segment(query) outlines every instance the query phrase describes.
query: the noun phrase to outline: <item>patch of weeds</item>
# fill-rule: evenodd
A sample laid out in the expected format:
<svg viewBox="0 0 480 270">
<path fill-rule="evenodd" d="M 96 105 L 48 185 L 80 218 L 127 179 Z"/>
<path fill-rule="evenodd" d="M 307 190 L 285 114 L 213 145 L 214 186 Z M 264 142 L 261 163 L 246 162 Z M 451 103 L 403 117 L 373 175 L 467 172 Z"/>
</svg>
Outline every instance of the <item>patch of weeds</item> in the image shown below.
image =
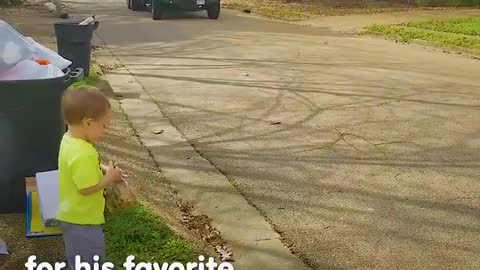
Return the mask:
<svg viewBox="0 0 480 270">
<path fill-rule="evenodd" d="M 476 36 L 480 35 L 480 17 L 473 17 L 471 18 L 460 19 L 442 20 L 433 20 L 417 22 L 412 22 L 404 24 L 403 25 L 408 27 L 412 27 L 443 32 L 468 35 Z"/>
<path fill-rule="evenodd" d="M 376 24 L 368 27 L 366 33 L 371 33 L 378 34 L 397 39 L 403 42 L 410 42 L 414 40 L 423 40 L 435 45 L 450 48 L 459 48 L 471 50 L 476 52 L 480 52 L 480 18 L 476 17 L 471 18 L 443 20 L 433 20 L 392 25 L 380 25 Z"/>
<path fill-rule="evenodd" d="M 139 203 L 137 206 L 129 209 L 115 211 L 106 215 L 105 235 L 107 250 L 107 260 L 111 262 L 115 265 L 121 266 L 127 257 L 131 255 L 135 256 L 135 261 L 156 262 L 184 262 L 195 261 L 198 257 L 197 252 L 194 246 L 184 240 L 177 237 L 166 224 L 148 209 Z"/>
<path fill-rule="evenodd" d="M 123 65 L 119 64 L 113 64 L 107 65 L 109 64 L 100 64 L 98 65 L 100 70 L 103 74 L 109 73 L 107 72 L 117 69 L 121 67 L 123 67 Z"/>
<path fill-rule="evenodd" d="M 84 86 L 97 86 L 101 79 L 100 77 L 101 73 L 98 71 L 96 67 L 92 65 L 90 68 L 89 76 L 87 77 L 85 77 L 81 80 L 77 82 L 76 82 L 70 86 L 72 88 L 76 88 Z"/>
</svg>

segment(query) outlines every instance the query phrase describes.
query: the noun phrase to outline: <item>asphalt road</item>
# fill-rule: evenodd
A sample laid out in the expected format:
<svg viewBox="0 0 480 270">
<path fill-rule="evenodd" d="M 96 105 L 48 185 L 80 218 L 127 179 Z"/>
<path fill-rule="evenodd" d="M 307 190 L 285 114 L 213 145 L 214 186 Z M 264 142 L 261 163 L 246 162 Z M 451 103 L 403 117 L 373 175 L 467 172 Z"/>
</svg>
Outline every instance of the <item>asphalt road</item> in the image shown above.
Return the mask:
<svg viewBox="0 0 480 270">
<path fill-rule="evenodd" d="M 321 28 L 310 28 L 251 18 L 239 13 L 224 10 L 219 21 L 208 20 L 205 13 L 178 14 L 165 21 L 151 21 L 149 12 L 130 12 L 122 1 L 77 2 L 77 6 L 97 15 L 101 22 L 97 34 L 115 53 L 176 126 L 199 152 L 224 172 L 246 199 L 259 209 L 297 254 L 317 269 L 477 269 L 480 264 L 480 185 L 478 168 L 480 164 L 480 131 L 478 127 L 480 112 L 480 61 L 375 39 L 344 36 Z"/>
</svg>

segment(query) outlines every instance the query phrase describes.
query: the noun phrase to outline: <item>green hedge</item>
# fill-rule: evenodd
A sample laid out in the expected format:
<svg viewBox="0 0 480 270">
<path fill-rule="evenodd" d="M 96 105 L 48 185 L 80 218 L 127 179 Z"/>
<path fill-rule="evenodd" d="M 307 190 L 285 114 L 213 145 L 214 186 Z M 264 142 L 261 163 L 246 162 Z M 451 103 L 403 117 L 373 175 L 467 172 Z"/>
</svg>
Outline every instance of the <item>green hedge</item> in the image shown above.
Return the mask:
<svg viewBox="0 0 480 270">
<path fill-rule="evenodd" d="M 445 7 L 443 6 L 450 7 L 479 7 L 480 5 L 480 0 L 415 0 L 415 4 L 422 7 Z"/>
<path fill-rule="evenodd" d="M 0 6 L 16 6 L 21 5 L 23 4 L 23 0 L 0 0 Z"/>
</svg>

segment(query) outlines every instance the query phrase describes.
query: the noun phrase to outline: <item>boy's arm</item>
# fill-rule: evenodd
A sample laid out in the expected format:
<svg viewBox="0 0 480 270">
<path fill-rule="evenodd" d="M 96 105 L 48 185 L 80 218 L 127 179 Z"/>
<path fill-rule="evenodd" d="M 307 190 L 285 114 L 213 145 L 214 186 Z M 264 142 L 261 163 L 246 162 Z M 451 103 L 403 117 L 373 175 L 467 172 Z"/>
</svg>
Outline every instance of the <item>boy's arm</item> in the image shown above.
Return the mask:
<svg viewBox="0 0 480 270">
<path fill-rule="evenodd" d="M 98 192 L 117 181 L 121 181 L 121 173 L 119 169 L 113 167 L 113 162 L 110 167 L 106 167 L 106 173 L 103 178 L 99 183 L 98 180 L 98 168 L 99 164 L 98 160 L 96 156 L 88 155 L 78 157 L 72 166 L 72 178 L 79 191 L 80 194 L 85 195 L 91 195 Z"/>
<path fill-rule="evenodd" d="M 104 174 L 105 176 L 108 166 L 102 163 L 100 165 L 103 175 Z"/>
<path fill-rule="evenodd" d="M 105 175 L 103 179 L 101 182 L 94 186 L 88 188 L 82 189 L 78 192 L 81 192 L 79 193 L 85 196 L 93 194 L 105 188 L 111 184 L 113 182 L 110 177 L 106 176 Z"/>
</svg>

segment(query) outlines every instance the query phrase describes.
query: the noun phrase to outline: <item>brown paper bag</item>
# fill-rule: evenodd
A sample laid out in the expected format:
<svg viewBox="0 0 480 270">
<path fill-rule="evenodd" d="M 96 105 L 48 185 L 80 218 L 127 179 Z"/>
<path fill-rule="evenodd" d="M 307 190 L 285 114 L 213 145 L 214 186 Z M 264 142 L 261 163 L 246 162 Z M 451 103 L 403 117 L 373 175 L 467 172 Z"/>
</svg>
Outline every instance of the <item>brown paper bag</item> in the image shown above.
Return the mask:
<svg viewBox="0 0 480 270">
<path fill-rule="evenodd" d="M 128 185 L 128 182 L 124 181 L 116 184 L 111 185 L 106 188 L 106 204 L 107 210 L 111 212 L 116 209 L 126 209 L 132 207 L 136 202 L 136 197 L 134 191 L 132 187 Z"/>
</svg>

